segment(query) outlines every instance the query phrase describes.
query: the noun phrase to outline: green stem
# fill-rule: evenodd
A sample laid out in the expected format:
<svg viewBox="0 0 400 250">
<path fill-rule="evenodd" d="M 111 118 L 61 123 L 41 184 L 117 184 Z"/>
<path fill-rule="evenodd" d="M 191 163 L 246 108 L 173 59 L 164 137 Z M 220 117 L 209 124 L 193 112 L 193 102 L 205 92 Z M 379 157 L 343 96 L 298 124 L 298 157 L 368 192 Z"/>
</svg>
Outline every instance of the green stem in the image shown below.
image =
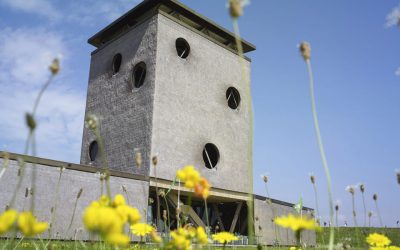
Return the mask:
<svg viewBox="0 0 400 250">
<path fill-rule="evenodd" d="M 249 242 L 253 244 L 254 230 L 254 214 L 253 205 L 254 201 L 253 190 L 253 149 L 254 121 L 252 109 L 251 89 L 249 76 L 245 66 L 242 43 L 240 38 L 240 34 L 238 22 L 237 18 L 232 18 L 232 20 L 234 31 L 237 50 L 241 65 L 241 70 L 242 82 L 246 88 L 245 96 L 247 100 L 248 111 L 250 119 L 249 143 L 248 144 L 248 161 L 249 159 L 248 167 L 248 171 L 249 189 L 247 205 L 248 207 L 248 232 Z"/>
<path fill-rule="evenodd" d="M 24 238 L 24 237 L 23 235 L 19 241 L 18 241 L 16 245 L 13 249 L 14 250 L 18 249 L 17 248 Z"/>
<path fill-rule="evenodd" d="M 168 226 L 167 224 L 168 228 L 168 235 L 170 231 L 170 225 L 171 227 L 170 220 L 170 214 L 168 202 L 166 198 L 166 196 L 164 196 L 164 200 L 166 204 L 167 212 Z"/>
<path fill-rule="evenodd" d="M 367 213 L 365 201 L 364 192 L 362 192 L 362 197 L 364 212 L 364 227 L 366 227 L 367 215 Z"/>
<path fill-rule="evenodd" d="M 381 216 L 378 205 L 377 201 L 375 199 L 375 205 L 378 217 L 380 224 L 380 225 L 383 229 L 383 225 Z"/>
<path fill-rule="evenodd" d="M 50 238 L 52 237 L 52 233 L 53 225 L 55 219 L 57 207 L 59 198 L 59 194 L 60 184 L 62 176 L 63 170 L 64 169 L 60 168 L 60 172 L 56 187 L 55 196 L 55 200 L 54 209 L 53 209 L 51 218 L 50 223 L 49 234 Z"/>
<path fill-rule="evenodd" d="M 330 227 L 329 250 L 333 250 L 334 244 L 334 228 L 332 224 L 333 218 L 333 204 L 332 189 L 331 178 L 329 169 L 322 141 L 317 114 L 314 91 L 314 82 L 312 70 L 311 63 L 309 59 L 305 60 L 306 61 L 308 72 L 310 83 L 310 91 L 311 105 L 313 117 L 314 127 L 318 145 L 325 173 L 327 180 L 328 195 L 329 203 Z"/>
<path fill-rule="evenodd" d="M 36 188 L 37 171 L 37 167 L 35 163 L 32 163 L 32 178 L 31 176 L 32 193 L 30 203 L 30 210 L 34 215 L 35 205 L 35 199 L 37 191 Z M 32 138 L 32 150 L 33 156 L 36 156 L 36 143 L 35 136 L 33 133 Z"/>
<path fill-rule="evenodd" d="M 207 227 L 206 231 L 208 236 L 209 238 L 210 236 L 210 232 L 211 230 L 209 221 L 208 212 L 207 200 L 205 199 L 204 198 L 205 208 L 206 219 Z"/>
</svg>

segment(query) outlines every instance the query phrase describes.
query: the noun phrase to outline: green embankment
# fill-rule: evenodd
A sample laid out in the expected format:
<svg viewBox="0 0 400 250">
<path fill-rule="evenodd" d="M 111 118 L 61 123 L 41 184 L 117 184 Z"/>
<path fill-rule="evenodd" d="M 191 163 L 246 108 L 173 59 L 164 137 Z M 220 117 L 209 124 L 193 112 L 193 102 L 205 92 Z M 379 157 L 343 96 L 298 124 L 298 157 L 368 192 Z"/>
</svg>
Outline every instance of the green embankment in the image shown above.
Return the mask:
<svg viewBox="0 0 400 250">
<path fill-rule="evenodd" d="M 340 243 L 346 243 L 353 247 L 362 247 L 367 245 L 365 240 L 368 235 L 372 233 L 378 233 L 386 235 L 392 242 L 392 245 L 399 246 L 400 248 L 400 228 L 368 228 L 361 227 L 357 228 L 353 227 L 340 227 L 335 229 L 335 244 Z M 317 244 L 321 245 L 329 243 L 329 228 L 323 228 L 323 231 L 320 233 L 318 233 L 317 240 Z"/>
</svg>

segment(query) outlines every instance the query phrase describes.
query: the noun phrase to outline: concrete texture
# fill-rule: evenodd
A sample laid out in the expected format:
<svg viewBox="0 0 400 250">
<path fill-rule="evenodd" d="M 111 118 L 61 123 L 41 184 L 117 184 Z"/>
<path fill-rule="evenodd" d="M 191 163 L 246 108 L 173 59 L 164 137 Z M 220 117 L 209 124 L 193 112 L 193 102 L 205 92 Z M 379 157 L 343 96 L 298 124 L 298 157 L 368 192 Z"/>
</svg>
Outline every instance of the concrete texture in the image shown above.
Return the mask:
<svg viewBox="0 0 400 250">
<path fill-rule="evenodd" d="M 154 99 L 152 142 L 152 154 L 158 155 L 159 163 L 157 170 L 158 177 L 171 180 L 175 178 L 175 171 L 186 165 L 194 165 L 210 182 L 214 187 L 241 192 L 249 192 L 249 186 L 247 170 L 250 160 L 249 146 L 250 140 L 249 136 L 250 122 L 249 108 L 247 104 L 250 96 L 246 94 L 246 87 L 242 80 L 240 59 L 237 55 L 163 15 L 158 16 L 156 79 Z M 203 147 L 207 143 L 213 143 L 218 147 L 220 154 L 220 159 L 215 169 L 211 170 L 206 168 L 202 156 Z M 234 111 L 227 106 L 226 91 L 231 85 L 239 90 L 242 100 L 238 109 Z M 177 54 L 175 46 L 176 39 L 181 37 L 186 39 L 190 46 L 190 55 L 185 59 L 180 58 Z M 250 72 L 250 63 L 245 61 L 246 72 Z M 154 176 L 153 168 L 150 173 Z"/>
<path fill-rule="evenodd" d="M 157 17 L 155 16 L 135 27 L 117 39 L 98 49 L 92 54 L 86 108 L 86 115 L 96 115 L 99 119 L 100 133 L 104 141 L 109 167 L 114 170 L 144 175 L 148 175 L 150 158 L 150 150 L 153 110 L 153 98 L 155 78 L 157 23 Z M 101 155 L 94 162 L 90 161 L 88 150 L 91 142 L 96 139 L 94 133 L 88 129 L 84 128 L 81 153 L 81 163 L 102 166 Z M 144 84 L 139 88 L 133 88 L 132 83 L 132 72 L 135 65 L 142 61 L 147 65 L 147 72 Z M 120 70 L 116 75 L 112 75 L 112 64 L 114 55 L 118 53 L 122 54 L 122 64 Z M 135 166 L 135 150 L 141 153 L 144 164 L 140 167 Z"/>
<path fill-rule="evenodd" d="M 290 229 L 286 229 L 276 225 L 273 222 L 273 218 L 286 215 L 290 213 L 294 214 L 296 213 L 292 206 L 284 203 L 276 202 L 272 202 L 272 204 L 268 204 L 265 199 L 255 198 L 254 203 L 255 233 L 258 237 L 259 243 L 267 245 L 273 245 L 278 242 L 282 245 L 296 245 L 296 239 L 294 233 Z M 315 232 L 311 231 L 304 231 L 302 234 L 302 240 L 305 244 L 314 246 L 316 243 L 316 236 Z M 303 210 L 304 216 L 310 216 L 310 210 Z"/>
<path fill-rule="evenodd" d="M 50 237 L 47 232 L 42 235 L 43 238 L 73 239 L 88 240 L 89 236 L 82 223 L 82 216 L 84 209 L 94 200 L 98 200 L 101 194 L 100 183 L 98 174 L 66 169 L 61 175 L 58 199 L 55 220 L 53 224 L 53 232 Z M 51 222 L 51 209 L 55 206 L 56 196 L 56 188 L 60 173 L 59 167 L 40 165 L 36 165 L 37 173 L 35 204 L 35 214 L 40 221 Z M 145 221 L 146 217 L 143 210 L 147 208 L 149 184 L 147 181 L 136 180 L 110 176 L 110 184 L 112 196 L 118 193 L 124 194 L 129 204 L 138 208 L 142 215 L 142 220 Z M 10 201 L 17 184 L 19 166 L 15 160 L 10 160 L 10 164 L 4 175 L 0 181 L 0 212 L 3 212 Z M 25 197 L 25 189 L 31 187 L 32 165 L 27 162 L 25 176 L 17 196 L 15 208 L 19 211 L 29 210 L 31 196 Z M 81 188 L 84 189 L 78 201 L 74 218 L 72 224 L 71 229 L 67 230 L 71 220 L 77 195 Z M 127 195 L 122 191 L 122 184 L 127 189 Z M 4 160 L 0 157 L 0 166 Z M 54 164 L 58 166 L 61 164 Z"/>
</svg>

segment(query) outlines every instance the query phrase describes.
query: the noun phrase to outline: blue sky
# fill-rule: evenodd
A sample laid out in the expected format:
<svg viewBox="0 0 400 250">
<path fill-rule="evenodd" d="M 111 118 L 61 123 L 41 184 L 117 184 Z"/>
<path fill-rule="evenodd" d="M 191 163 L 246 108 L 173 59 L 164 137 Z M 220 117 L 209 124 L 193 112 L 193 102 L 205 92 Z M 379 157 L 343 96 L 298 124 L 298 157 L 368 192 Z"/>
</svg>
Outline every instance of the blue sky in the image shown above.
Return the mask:
<svg viewBox="0 0 400 250">
<path fill-rule="evenodd" d="M 385 225 L 394 227 L 400 218 L 400 186 L 396 183 L 395 170 L 400 168 L 400 30 L 396 26 L 396 17 L 400 16 L 400 1 L 347 0 L 325 1 L 254 0 L 245 8 L 245 15 L 239 20 L 242 36 L 257 46 L 257 50 L 248 54 L 252 59 L 252 86 L 255 117 L 254 165 L 255 193 L 264 194 L 264 187 L 260 175 L 269 174 L 269 190 L 272 197 L 294 203 L 302 196 L 306 206 L 314 207 L 314 194 L 309 178 L 310 172 L 316 176 L 322 221 L 327 221 L 328 210 L 325 179 L 313 129 L 306 67 L 298 52 L 297 44 L 305 39 L 312 45 L 312 63 L 315 77 L 316 99 L 322 135 L 332 175 L 334 200 L 340 202 L 340 224 L 346 222 L 352 226 L 351 207 L 351 196 L 344 190 L 347 185 L 362 183 L 366 185 L 366 196 L 367 210 L 373 212 L 372 225 L 379 225 L 372 197 L 373 192 L 379 195 L 378 205 Z M 63 70 L 43 98 L 43 102 L 39 109 L 38 150 L 40 156 L 73 162 L 79 162 L 83 121 L 90 57 L 90 53 L 94 48 L 85 42 L 88 38 L 123 13 L 139 2 L 134 0 L 83 0 L 79 1 L 43 0 L 0 0 L 0 149 L 21 153 L 26 132 L 23 120 L 23 113 L 30 109 L 40 86 L 48 76 L 47 65 L 54 56 L 61 56 Z M 222 0 L 181 1 L 229 30 L 232 26 L 226 7 L 226 2 Z M 356 192 L 356 202 L 358 224 L 363 225 L 363 212 L 360 191 Z"/>
</svg>

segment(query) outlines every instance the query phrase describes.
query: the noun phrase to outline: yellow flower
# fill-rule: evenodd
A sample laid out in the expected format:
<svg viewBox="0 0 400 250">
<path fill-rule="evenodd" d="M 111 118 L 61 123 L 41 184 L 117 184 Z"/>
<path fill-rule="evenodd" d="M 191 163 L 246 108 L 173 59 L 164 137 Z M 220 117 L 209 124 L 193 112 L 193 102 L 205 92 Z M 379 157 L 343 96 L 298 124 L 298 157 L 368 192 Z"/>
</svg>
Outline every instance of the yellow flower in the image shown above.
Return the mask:
<svg viewBox="0 0 400 250">
<path fill-rule="evenodd" d="M 131 226 L 132 233 L 138 236 L 144 236 L 152 232 L 154 229 L 153 227 L 145 223 L 138 223 Z"/>
<path fill-rule="evenodd" d="M 195 192 L 198 196 L 202 196 L 204 198 L 202 199 L 207 199 L 209 195 L 209 190 L 211 187 L 209 183 L 205 178 L 201 177 L 200 181 L 195 186 Z"/>
<path fill-rule="evenodd" d="M 186 166 L 182 169 L 177 171 L 176 175 L 178 179 L 185 183 L 185 187 L 190 188 L 190 189 L 195 187 L 195 185 L 199 183 L 200 179 L 200 175 L 198 171 L 196 170 L 195 170 L 194 166 L 188 165 L 190 166 Z"/>
<path fill-rule="evenodd" d="M 127 245 L 130 241 L 129 237 L 126 235 L 122 233 L 117 233 L 115 234 L 111 234 L 107 235 L 105 239 L 107 243 L 111 244 L 111 245 L 123 247 Z"/>
<path fill-rule="evenodd" d="M 98 202 L 100 202 L 98 203 L 102 206 L 108 206 L 110 203 L 110 198 L 108 196 L 104 195 L 102 195 Z"/>
<path fill-rule="evenodd" d="M 161 243 L 162 241 L 161 237 L 159 236 L 155 230 L 153 230 L 150 234 L 153 241 L 157 243 Z"/>
<path fill-rule="evenodd" d="M 221 233 L 213 234 L 212 236 L 213 240 L 217 241 L 223 244 L 225 244 L 231 241 L 238 240 L 238 238 L 234 235 L 228 232 L 219 232 Z"/>
<path fill-rule="evenodd" d="M 19 214 L 18 219 L 18 227 L 21 232 L 26 236 L 32 236 L 43 233 L 48 227 L 48 223 L 44 222 L 38 222 L 32 212 L 28 211 L 29 212 L 23 212 Z"/>
<path fill-rule="evenodd" d="M 290 247 L 290 250 L 303 250 L 300 248 L 294 247 Z"/>
<path fill-rule="evenodd" d="M 374 247 L 372 246 L 368 249 L 371 250 L 400 250 L 400 248 L 395 246 L 378 247 Z"/>
<path fill-rule="evenodd" d="M 99 233 L 104 236 L 111 234 L 121 233 L 123 229 L 123 222 L 121 217 L 116 210 L 110 207 L 98 206 L 90 206 L 85 209 L 83 216 L 83 221 L 86 228 L 90 231 L 95 233 Z"/>
<path fill-rule="evenodd" d="M 172 240 L 169 242 L 168 249 L 174 248 L 173 249 L 185 250 L 189 250 L 191 245 L 190 239 L 190 235 L 188 231 L 182 228 L 180 228 L 170 233 Z"/>
<path fill-rule="evenodd" d="M 376 233 L 372 233 L 367 236 L 366 241 L 370 246 L 383 247 L 389 246 L 391 242 L 391 240 L 385 236 L 381 234 Z"/>
<path fill-rule="evenodd" d="M 116 208 L 116 210 L 121 217 L 124 223 L 128 222 L 132 225 L 140 221 L 141 217 L 139 210 L 135 208 L 125 205 L 121 205 Z"/>
<path fill-rule="evenodd" d="M 1 235 L 9 231 L 14 224 L 17 218 L 17 211 L 15 210 L 8 210 L 1 214 L 0 217 L 0 235 Z"/>
<path fill-rule="evenodd" d="M 116 207 L 121 206 L 126 204 L 124 196 L 120 194 L 117 194 L 114 198 L 113 202 L 112 203 L 113 206 Z"/>
<path fill-rule="evenodd" d="M 208 237 L 203 227 L 199 227 L 197 228 L 197 232 L 196 234 L 198 243 L 203 244 L 207 244 L 208 242 Z"/>
<path fill-rule="evenodd" d="M 280 226 L 286 228 L 291 228 L 294 232 L 299 232 L 303 230 L 320 230 L 320 228 L 313 219 L 309 219 L 304 217 L 295 216 L 291 214 L 287 215 L 289 216 L 278 217 L 275 219 L 275 223 Z"/>
</svg>

